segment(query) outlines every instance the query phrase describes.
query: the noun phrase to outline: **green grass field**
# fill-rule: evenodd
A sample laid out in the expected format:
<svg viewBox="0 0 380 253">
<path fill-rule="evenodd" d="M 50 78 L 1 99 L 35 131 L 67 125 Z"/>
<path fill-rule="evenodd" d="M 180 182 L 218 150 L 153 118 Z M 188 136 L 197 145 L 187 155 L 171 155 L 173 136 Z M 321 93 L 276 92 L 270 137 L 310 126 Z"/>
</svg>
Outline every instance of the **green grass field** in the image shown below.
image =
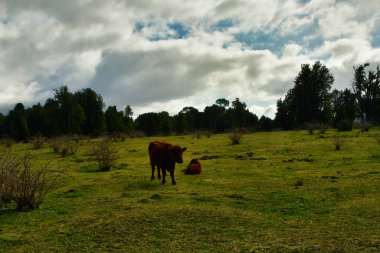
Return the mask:
<svg viewBox="0 0 380 253">
<path fill-rule="evenodd" d="M 96 162 L 89 153 L 97 140 L 81 140 L 76 155 L 61 158 L 48 147 L 33 152 L 37 155 L 36 165 L 55 158 L 54 166 L 67 167 L 66 174 L 61 176 L 45 199 L 40 208 L 29 212 L 16 212 L 13 205 L 0 208 L 0 252 L 7 252 L 247 252 L 380 252 L 380 145 L 376 139 L 380 137 L 380 130 L 344 132 L 340 134 L 344 141 L 341 151 L 335 151 L 333 141 L 337 131 L 329 130 L 324 134 L 309 134 L 305 131 L 278 132 L 245 134 L 240 145 L 231 145 L 227 135 L 215 135 L 198 139 L 190 136 L 179 136 L 131 139 L 111 144 L 118 156 L 116 167 L 108 172 L 100 172 Z M 163 140 L 189 148 L 184 154 L 184 164 L 176 165 L 175 174 L 177 185 L 172 187 L 170 179 L 164 187 L 158 180 L 150 181 L 150 168 L 147 147 L 151 140 Z M 196 176 L 184 175 L 183 171 L 192 158 L 202 158 L 203 174 Z M 17 150 L 27 149 L 31 144 L 18 144 Z"/>
</svg>

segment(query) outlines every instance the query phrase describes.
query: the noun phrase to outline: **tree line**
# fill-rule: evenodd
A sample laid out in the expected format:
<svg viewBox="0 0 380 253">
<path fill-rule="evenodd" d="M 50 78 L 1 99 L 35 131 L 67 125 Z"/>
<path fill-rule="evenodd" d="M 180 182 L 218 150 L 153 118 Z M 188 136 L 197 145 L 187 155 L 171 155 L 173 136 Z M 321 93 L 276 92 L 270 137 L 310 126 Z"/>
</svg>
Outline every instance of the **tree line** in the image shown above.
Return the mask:
<svg viewBox="0 0 380 253">
<path fill-rule="evenodd" d="M 39 103 L 26 109 L 22 103 L 18 103 L 6 115 L 0 114 L 0 134 L 18 140 L 25 140 L 35 136 L 44 136 L 49 137 L 74 134 L 95 136 L 117 132 L 130 133 L 141 132 L 149 136 L 156 135 L 181 134 L 199 131 L 206 131 L 220 133 L 235 128 L 244 128 L 248 130 L 254 130 L 269 131 L 275 128 L 292 129 L 303 127 L 310 123 L 320 123 L 333 126 L 342 130 L 351 130 L 354 119 L 359 119 L 363 122 L 380 122 L 380 71 L 378 66 L 376 70 L 367 70 L 369 63 L 354 68 L 354 76 L 351 89 L 346 89 L 342 91 L 335 90 L 331 91 L 334 78 L 329 69 L 318 61 L 311 66 L 304 63 L 294 81 L 294 87 L 288 91 L 284 98 L 277 101 L 277 110 L 274 121 L 264 115 L 260 119 L 247 109 L 247 104 L 238 98 L 231 102 L 224 98 L 217 99 L 213 105 L 206 106 L 202 112 L 193 107 L 185 107 L 175 115 L 171 117 L 167 111 L 156 113 L 152 112 L 141 114 L 134 121 L 132 108 L 128 105 L 120 112 L 116 106 L 110 106 L 106 109 L 101 95 L 88 88 L 71 93 L 66 85 L 55 89 L 53 98 L 47 99 L 43 106 Z"/>
<path fill-rule="evenodd" d="M 212 132 L 223 132 L 232 128 L 258 129 L 262 121 L 263 130 L 268 128 L 264 125 L 273 120 L 263 116 L 259 120 L 257 116 L 249 111 L 246 104 L 237 98 L 231 103 L 226 99 L 222 98 L 217 100 L 212 106 L 207 106 L 202 113 L 194 107 L 185 107 L 177 114 L 171 117 L 167 111 L 156 113 L 152 112 L 141 114 L 134 121 L 132 108 L 128 105 L 120 112 L 116 106 L 110 106 L 106 109 L 101 95 L 88 88 L 71 93 L 66 85 L 53 90 L 54 97 L 46 100 L 44 104 L 38 103 L 26 109 L 22 103 L 17 103 L 7 115 L 0 114 L 0 134 L 16 140 L 26 140 L 35 136 L 52 137 L 62 135 L 85 135 L 96 136 L 118 132 L 132 134 L 139 131 L 148 136 L 157 135 L 166 135 L 174 133 L 182 134 L 196 131 L 205 130 Z"/>
<path fill-rule="evenodd" d="M 310 123 L 321 123 L 331 125 L 340 130 L 351 130 L 354 120 L 356 119 L 363 123 L 373 122 L 380 123 L 380 73 L 379 66 L 374 70 L 367 70 L 368 63 L 354 67 L 354 75 L 351 89 L 346 89 L 342 91 L 336 90 L 331 91 L 331 86 L 334 82 L 334 78 L 329 69 L 319 62 L 315 62 L 311 67 L 309 64 L 303 64 L 299 73 L 294 81 L 294 87 L 288 91 L 284 99 L 277 100 L 277 112 L 275 118 L 275 124 L 284 129 L 291 129 L 298 128 Z"/>
</svg>

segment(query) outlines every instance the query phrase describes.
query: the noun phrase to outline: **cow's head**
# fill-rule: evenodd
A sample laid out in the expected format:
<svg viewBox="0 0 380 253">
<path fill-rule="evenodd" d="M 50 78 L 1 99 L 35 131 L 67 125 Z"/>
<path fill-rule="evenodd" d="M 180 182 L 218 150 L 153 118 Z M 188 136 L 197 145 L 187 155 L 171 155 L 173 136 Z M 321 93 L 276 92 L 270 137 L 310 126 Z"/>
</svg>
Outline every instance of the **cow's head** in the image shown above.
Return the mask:
<svg viewBox="0 0 380 253">
<path fill-rule="evenodd" d="M 174 162 L 176 162 L 180 164 L 183 163 L 183 159 L 182 156 L 183 152 L 187 150 L 186 146 L 185 148 L 181 148 L 180 146 L 171 146 L 173 147 L 169 147 L 169 151 L 171 155 L 172 159 L 173 157 Z"/>
</svg>

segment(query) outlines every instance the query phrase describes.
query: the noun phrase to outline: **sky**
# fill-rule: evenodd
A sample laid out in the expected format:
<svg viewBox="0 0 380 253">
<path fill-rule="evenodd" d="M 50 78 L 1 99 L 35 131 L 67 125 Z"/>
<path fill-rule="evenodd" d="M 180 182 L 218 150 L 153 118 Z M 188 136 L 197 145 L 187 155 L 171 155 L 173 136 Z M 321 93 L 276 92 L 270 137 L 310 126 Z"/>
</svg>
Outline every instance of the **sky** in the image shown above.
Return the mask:
<svg viewBox="0 0 380 253">
<path fill-rule="evenodd" d="M 284 96 L 288 90 L 294 86 L 294 80 L 301 68 L 301 64 L 312 64 L 319 60 L 330 69 L 335 78 L 333 88 L 339 89 L 350 88 L 353 77 L 353 67 L 369 62 L 374 70 L 380 63 L 380 1 L 376 0 L 224 0 L 145 0 L 0 0 L 0 112 L 6 112 L 19 102 L 28 107 L 39 102 L 43 105 L 47 98 L 53 97 L 53 89 L 66 84 L 71 92 L 90 87 L 102 96 L 106 106 L 116 105 L 120 111 L 130 104 L 136 116 L 142 113 L 168 111 L 172 116 L 186 106 L 192 106 L 201 111 L 219 98 L 225 98 L 232 101 L 238 98 L 247 104 L 249 110 L 259 116 L 264 115 L 274 118 L 276 110 L 276 101 Z"/>
</svg>

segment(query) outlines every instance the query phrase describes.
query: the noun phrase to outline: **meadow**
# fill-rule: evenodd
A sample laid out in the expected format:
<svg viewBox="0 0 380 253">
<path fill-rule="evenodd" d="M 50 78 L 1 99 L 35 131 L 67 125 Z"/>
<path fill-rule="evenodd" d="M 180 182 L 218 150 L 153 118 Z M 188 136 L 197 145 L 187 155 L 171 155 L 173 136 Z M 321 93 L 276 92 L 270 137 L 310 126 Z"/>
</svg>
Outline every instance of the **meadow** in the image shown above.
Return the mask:
<svg viewBox="0 0 380 253">
<path fill-rule="evenodd" d="M 107 172 L 99 171 L 97 163 L 91 155 L 91 149 L 100 139 L 85 139 L 79 141 L 76 154 L 62 158 L 47 145 L 41 149 L 32 151 L 35 156 L 34 165 L 43 164 L 51 160 L 56 168 L 66 168 L 65 174 L 61 175 L 38 209 L 27 212 L 17 212 L 13 203 L 0 207 L 0 252 L 214 252 L 380 252 L 380 130 L 372 128 L 368 133 L 357 130 L 339 133 L 342 144 L 340 151 L 335 149 L 336 130 L 330 129 L 323 133 L 310 134 L 306 131 L 280 131 L 244 134 L 240 144 L 232 145 L 226 134 L 213 135 L 209 137 L 181 136 L 134 138 L 111 143 L 117 154 L 116 166 Z M 189 148 L 184 154 L 184 163 L 176 165 L 175 174 L 177 185 L 172 187 L 169 179 L 166 186 L 156 179 L 152 181 L 147 147 L 151 140 L 163 140 Z M 192 158 L 198 158 L 204 169 L 201 175 L 185 175 L 183 171 Z M 32 144 L 18 144 L 13 147 L 20 152 L 30 148 Z"/>
</svg>

